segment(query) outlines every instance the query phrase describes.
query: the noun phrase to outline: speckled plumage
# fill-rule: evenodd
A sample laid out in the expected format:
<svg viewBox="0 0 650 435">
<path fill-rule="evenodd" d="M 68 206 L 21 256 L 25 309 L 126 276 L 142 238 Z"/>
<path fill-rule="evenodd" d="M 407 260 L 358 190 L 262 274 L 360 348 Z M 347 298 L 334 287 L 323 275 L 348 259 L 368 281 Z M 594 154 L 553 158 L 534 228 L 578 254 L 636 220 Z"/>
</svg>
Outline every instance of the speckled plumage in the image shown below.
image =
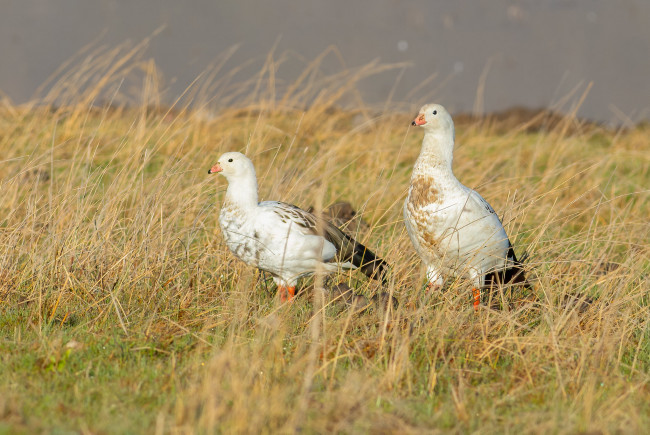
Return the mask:
<svg viewBox="0 0 650 435">
<path fill-rule="evenodd" d="M 405 224 L 413 245 L 427 268 L 427 278 L 431 285 L 441 286 L 445 276 L 464 276 L 470 278 L 475 287 L 482 287 L 485 283 L 485 275 L 491 272 L 509 269 L 518 265 L 508 237 L 495 211 L 478 193 L 460 183 L 452 172 L 454 129 L 452 118 L 441 105 L 432 104 L 423 106 L 413 124 L 422 126 L 425 130 L 421 153 L 414 166 L 407 198 L 404 205 Z"/>
<path fill-rule="evenodd" d="M 231 152 L 223 154 L 214 168 L 228 179 L 228 189 L 219 217 L 220 227 L 229 250 L 245 263 L 270 273 L 279 286 L 294 287 L 299 277 L 319 271 L 328 274 L 339 270 L 360 268 L 362 272 L 373 278 L 383 278 L 388 265 L 362 245 L 330 223 L 293 205 L 276 201 L 258 202 L 257 182 L 253 163 L 241 153 Z"/>
</svg>

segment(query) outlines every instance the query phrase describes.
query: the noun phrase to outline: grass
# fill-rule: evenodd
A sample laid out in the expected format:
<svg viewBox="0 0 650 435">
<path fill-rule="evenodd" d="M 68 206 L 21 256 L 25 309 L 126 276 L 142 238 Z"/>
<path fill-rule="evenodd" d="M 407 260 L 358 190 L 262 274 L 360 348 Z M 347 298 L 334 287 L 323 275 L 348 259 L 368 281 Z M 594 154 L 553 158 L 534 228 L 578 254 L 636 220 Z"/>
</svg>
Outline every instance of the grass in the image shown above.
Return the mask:
<svg viewBox="0 0 650 435">
<path fill-rule="evenodd" d="M 501 215 L 518 254 L 527 251 L 534 290 L 524 295 L 513 293 L 499 309 L 472 310 L 466 282 L 452 282 L 444 295 L 423 293 L 423 273 L 403 227 L 401 209 L 413 162 L 419 152 L 422 133 L 408 126 L 414 108 L 389 101 L 380 110 L 362 102 L 356 90 L 359 81 L 390 67 L 375 64 L 330 75 L 319 73 L 320 58 L 304 67 L 304 75 L 288 85 L 274 79 L 283 59 L 270 57 L 255 80 L 237 82 L 237 68 L 200 79 L 170 111 L 159 104 L 165 94 L 152 64 L 140 58 L 141 48 L 96 51 L 59 73 L 48 93 L 34 104 L 19 106 L 5 100 L 0 111 L 0 380 L 0 433 L 81 432 L 93 433 L 328 432 L 639 433 L 650 424 L 650 335 L 648 309 L 650 160 L 647 155 L 647 127 L 616 131 L 585 125 L 570 115 L 550 131 L 509 130 L 483 118 L 458 126 L 454 170 L 464 183 L 479 190 Z M 303 281 L 301 294 L 293 304 L 279 305 L 271 282 L 233 257 L 223 243 L 216 219 L 226 180 L 205 174 L 222 152 L 240 150 L 254 159 L 260 181 L 260 197 L 320 208 L 343 199 L 351 202 L 367 224 L 354 235 L 393 265 L 393 279 L 386 289 L 401 301 L 397 310 L 372 309 L 360 314 L 331 299 L 321 278 Z M 379 289 L 356 274 L 341 274 L 359 293 L 370 295 Z"/>
</svg>

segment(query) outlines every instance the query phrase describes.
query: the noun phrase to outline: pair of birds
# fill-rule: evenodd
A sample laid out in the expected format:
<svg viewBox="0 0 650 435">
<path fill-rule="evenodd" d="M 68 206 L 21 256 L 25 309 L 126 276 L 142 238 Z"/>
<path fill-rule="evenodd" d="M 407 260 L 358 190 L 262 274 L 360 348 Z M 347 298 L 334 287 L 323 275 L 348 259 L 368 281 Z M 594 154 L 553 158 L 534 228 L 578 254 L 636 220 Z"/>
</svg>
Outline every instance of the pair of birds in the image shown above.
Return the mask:
<svg viewBox="0 0 650 435">
<path fill-rule="evenodd" d="M 455 136 L 453 120 L 442 105 L 430 104 L 423 106 L 411 125 L 423 127 L 425 133 L 420 154 L 414 166 L 407 198 L 403 208 L 406 227 L 412 243 L 425 265 L 429 289 L 441 288 L 445 276 L 461 276 L 469 278 L 473 287 L 473 305 L 476 310 L 480 304 L 481 288 L 498 283 L 516 283 L 525 282 L 522 266 L 516 257 L 502 224 L 494 210 L 478 193 L 460 183 L 451 171 Z M 387 281 L 388 264 L 340 229 L 322 218 L 292 205 L 276 201 L 258 201 L 258 188 L 254 166 L 246 156 L 237 152 L 229 152 L 222 155 L 208 173 L 219 173 L 226 177 L 228 186 L 219 221 L 228 248 L 241 260 L 271 274 L 277 286 L 282 302 L 293 299 L 298 278 L 316 272 L 332 273 L 342 269 L 359 269 L 370 278 Z"/>
</svg>

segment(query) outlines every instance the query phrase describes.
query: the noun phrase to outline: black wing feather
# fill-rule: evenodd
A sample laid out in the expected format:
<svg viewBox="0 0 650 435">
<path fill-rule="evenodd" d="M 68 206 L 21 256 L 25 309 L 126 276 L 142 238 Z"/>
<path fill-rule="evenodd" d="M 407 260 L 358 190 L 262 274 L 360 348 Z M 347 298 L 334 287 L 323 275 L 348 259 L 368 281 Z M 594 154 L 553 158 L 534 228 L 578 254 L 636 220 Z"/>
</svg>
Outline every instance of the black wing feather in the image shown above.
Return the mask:
<svg viewBox="0 0 650 435">
<path fill-rule="evenodd" d="M 485 287 L 493 287 L 499 284 L 522 284 L 527 288 L 532 288 L 526 279 L 524 265 L 523 261 L 519 261 L 516 256 L 513 248 L 510 244 L 507 254 L 508 263 L 512 265 L 504 269 L 490 272 L 485 275 L 484 284 Z"/>
<path fill-rule="evenodd" d="M 387 282 L 387 274 L 389 266 L 384 260 L 378 257 L 370 250 L 324 218 L 315 216 L 315 215 L 290 204 L 278 202 L 278 207 L 274 207 L 273 211 L 281 217 L 284 221 L 290 220 L 313 234 L 322 236 L 334 245 L 337 251 L 337 259 L 342 262 L 349 261 L 370 278 Z M 322 233 L 319 233 L 319 228 Z"/>
</svg>

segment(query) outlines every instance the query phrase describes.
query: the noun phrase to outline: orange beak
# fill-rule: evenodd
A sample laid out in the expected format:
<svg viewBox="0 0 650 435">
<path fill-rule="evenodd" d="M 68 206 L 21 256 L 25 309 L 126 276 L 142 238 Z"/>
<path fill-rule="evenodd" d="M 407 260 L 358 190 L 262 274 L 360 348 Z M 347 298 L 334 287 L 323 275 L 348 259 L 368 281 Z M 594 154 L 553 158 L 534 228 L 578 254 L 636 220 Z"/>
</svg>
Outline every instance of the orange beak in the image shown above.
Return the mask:
<svg viewBox="0 0 650 435">
<path fill-rule="evenodd" d="M 224 170 L 223 169 L 220 165 L 221 164 L 217 163 L 208 171 L 208 174 L 217 173 L 218 173 Z"/>
<path fill-rule="evenodd" d="M 419 114 L 412 123 L 411 125 L 416 126 L 420 126 L 426 124 L 425 115 L 423 114 Z"/>
</svg>

